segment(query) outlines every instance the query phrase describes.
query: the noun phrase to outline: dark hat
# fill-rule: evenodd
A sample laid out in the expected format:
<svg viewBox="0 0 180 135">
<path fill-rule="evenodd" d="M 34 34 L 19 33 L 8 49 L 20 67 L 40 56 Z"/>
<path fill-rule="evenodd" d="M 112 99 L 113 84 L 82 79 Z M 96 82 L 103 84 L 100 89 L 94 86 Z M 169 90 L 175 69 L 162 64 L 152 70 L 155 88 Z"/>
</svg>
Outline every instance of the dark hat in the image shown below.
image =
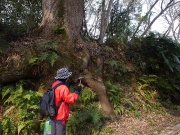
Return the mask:
<svg viewBox="0 0 180 135">
<path fill-rule="evenodd" d="M 72 74 L 72 72 L 69 72 L 67 68 L 62 68 L 58 70 L 57 69 L 57 73 L 56 77 L 53 78 L 57 79 L 65 79 L 69 78 Z"/>
</svg>

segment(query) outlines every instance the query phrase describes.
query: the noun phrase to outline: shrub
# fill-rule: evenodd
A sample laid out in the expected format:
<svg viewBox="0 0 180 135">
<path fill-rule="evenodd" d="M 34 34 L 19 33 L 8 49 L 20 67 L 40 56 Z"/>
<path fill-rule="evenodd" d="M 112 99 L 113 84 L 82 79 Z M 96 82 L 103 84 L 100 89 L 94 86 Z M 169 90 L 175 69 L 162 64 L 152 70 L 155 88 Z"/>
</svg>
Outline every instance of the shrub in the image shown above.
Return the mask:
<svg viewBox="0 0 180 135">
<path fill-rule="evenodd" d="M 6 111 L 5 111 L 1 122 L 2 130 L 4 135 L 15 134 L 22 134 L 29 133 L 33 135 L 35 133 L 39 130 L 39 121 L 37 120 L 37 116 L 39 108 L 39 103 L 41 95 L 37 92 L 31 90 L 27 90 L 23 89 L 23 85 L 24 81 L 20 81 L 13 86 L 13 85 L 4 86 L 2 89 L 2 98 L 5 99 L 4 104 L 5 108 L 6 106 Z"/>
</svg>

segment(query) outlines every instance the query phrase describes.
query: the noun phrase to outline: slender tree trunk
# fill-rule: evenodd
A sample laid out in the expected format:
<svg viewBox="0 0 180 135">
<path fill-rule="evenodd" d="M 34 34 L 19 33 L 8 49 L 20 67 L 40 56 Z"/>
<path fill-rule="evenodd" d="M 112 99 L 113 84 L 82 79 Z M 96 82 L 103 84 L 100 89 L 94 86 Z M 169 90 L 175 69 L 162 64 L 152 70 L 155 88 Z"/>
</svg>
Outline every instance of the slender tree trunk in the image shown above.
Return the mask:
<svg viewBox="0 0 180 135">
<path fill-rule="evenodd" d="M 101 27 L 100 31 L 99 42 L 102 42 L 104 34 L 104 31 L 105 27 L 104 29 L 105 24 L 104 26 L 105 20 L 105 13 L 106 15 L 105 10 L 105 0 L 102 0 L 102 7 L 101 20 Z"/>
<path fill-rule="evenodd" d="M 113 5 L 113 0 L 111 0 L 109 1 L 107 11 L 105 7 L 106 5 L 105 4 L 105 0 L 103 0 L 102 4 L 102 8 L 101 23 L 101 27 L 100 31 L 99 42 L 103 42 L 103 37 L 104 39 L 105 33 L 107 28 L 110 15 L 111 11 L 112 3 Z"/>
<path fill-rule="evenodd" d="M 149 15 L 151 11 L 157 3 L 159 0 L 157 0 L 153 3 L 155 4 L 152 4 L 152 5 L 146 14 L 146 15 L 142 17 L 142 18 L 138 24 L 138 25 L 134 33 L 133 34 L 132 39 L 134 39 L 140 27 L 145 20 L 144 18 L 147 18 Z"/>
<path fill-rule="evenodd" d="M 148 31 L 157 19 L 168 9 L 174 5 L 178 4 L 180 1 L 175 2 L 175 0 L 170 0 L 169 2 L 165 7 L 164 9 L 163 6 L 162 8 L 163 2 L 162 0 L 161 7 L 161 12 L 160 10 L 159 14 L 157 14 L 154 18 L 149 24 L 141 35 L 140 37 L 143 37 Z"/>
</svg>

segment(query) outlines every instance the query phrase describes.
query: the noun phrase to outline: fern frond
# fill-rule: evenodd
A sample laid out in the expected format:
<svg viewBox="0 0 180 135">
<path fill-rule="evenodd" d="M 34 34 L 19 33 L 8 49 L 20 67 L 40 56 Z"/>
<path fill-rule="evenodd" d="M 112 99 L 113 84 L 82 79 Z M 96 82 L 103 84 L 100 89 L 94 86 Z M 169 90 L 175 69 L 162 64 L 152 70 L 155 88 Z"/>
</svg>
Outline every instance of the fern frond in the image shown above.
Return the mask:
<svg viewBox="0 0 180 135">
<path fill-rule="evenodd" d="M 12 89 L 8 87 L 4 87 L 2 91 L 2 99 L 4 99 L 4 97 L 12 92 L 11 90 Z"/>
<path fill-rule="evenodd" d="M 171 54 L 173 55 L 173 59 L 175 63 L 180 64 L 179 56 L 174 55 L 176 54 Z"/>
<path fill-rule="evenodd" d="M 38 46 L 36 47 L 43 48 L 56 48 L 57 46 L 57 42 L 53 42 L 49 40 L 46 41 L 36 45 Z"/>
<path fill-rule="evenodd" d="M 29 64 L 35 65 L 36 63 L 37 65 L 38 58 L 36 57 L 29 59 Z"/>
<path fill-rule="evenodd" d="M 30 94 L 27 94 L 22 97 L 25 99 L 26 99 L 30 100 L 31 96 Z"/>
<path fill-rule="evenodd" d="M 22 123 L 18 125 L 18 135 L 19 135 L 21 131 L 26 125 L 25 123 Z"/>
<path fill-rule="evenodd" d="M 53 67 L 54 63 L 58 60 L 59 56 L 54 52 L 49 53 L 51 52 L 49 52 L 48 57 L 47 59 L 51 66 Z"/>
<path fill-rule="evenodd" d="M 108 60 L 110 61 L 105 61 L 105 63 L 110 65 L 111 67 L 116 66 L 117 66 L 117 61 L 115 60 Z"/>
<path fill-rule="evenodd" d="M 38 55 L 38 59 L 39 61 L 43 61 L 47 59 L 49 55 L 48 52 L 43 52 Z"/>
<path fill-rule="evenodd" d="M 99 123 L 100 119 L 101 119 L 101 115 L 98 113 L 94 113 L 92 114 L 91 115 L 93 124 L 95 124 Z"/>
<path fill-rule="evenodd" d="M 169 67 L 172 72 L 174 72 L 174 71 L 169 61 L 164 54 L 163 52 L 162 54 L 163 59 L 164 57 L 164 61 L 168 67 Z"/>
<path fill-rule="evenodd" d="M 11 112 L 15 107 L 16 106 L 11 106 L 10 108 L 5 111 L 3 116 L 5 116 L 9 114 L 9 112 Z"/>
</svg>

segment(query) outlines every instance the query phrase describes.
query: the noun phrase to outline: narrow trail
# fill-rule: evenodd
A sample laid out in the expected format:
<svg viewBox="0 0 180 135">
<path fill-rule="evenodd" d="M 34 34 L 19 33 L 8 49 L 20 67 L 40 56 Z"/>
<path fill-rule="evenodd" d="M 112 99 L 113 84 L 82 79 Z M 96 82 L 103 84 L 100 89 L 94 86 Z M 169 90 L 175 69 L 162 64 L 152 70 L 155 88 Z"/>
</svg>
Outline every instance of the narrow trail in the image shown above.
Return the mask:
<svg viewBox="0 0 180 135">
<path fill-rule="evenodd" d="M 173 127 L 169 129 L 170 128 L 165 129 L 160 135 L 180 135 L 180 123 L 178 124 Z"/>
<path fill-rule="evenodd" d="M 147 113 L 142 114 L 137 118 L 130 115 L 123 115 L 118 119 L 117 119 L 114 121 L 107 123 L 107 127 L 111 127 L 116 130 L 110 135 L 180 135 L 180 110 L 179 106 L 178 109 L 169 111 L 165 113 L 158 113 L 152 112 L 147 114 Z"/>
</svg>

